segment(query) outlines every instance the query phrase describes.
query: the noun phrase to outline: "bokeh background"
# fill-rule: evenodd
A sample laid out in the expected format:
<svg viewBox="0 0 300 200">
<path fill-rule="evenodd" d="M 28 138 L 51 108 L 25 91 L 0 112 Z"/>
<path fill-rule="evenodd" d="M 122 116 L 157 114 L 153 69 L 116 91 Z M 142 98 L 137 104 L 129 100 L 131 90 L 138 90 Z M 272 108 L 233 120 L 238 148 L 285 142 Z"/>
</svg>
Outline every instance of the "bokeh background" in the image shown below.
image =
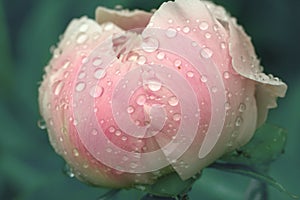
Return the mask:
<svg viewBox="0 0 300 200">
<path fill-rule="evenodd" d="M 79 0 L 25 0 L 0 0 L 0 7 L 0 200 L 34 200 L 38 199 L 49 200 L 57 199 L 88 200 L 95 200 L 107 190 L 99 188 L 93 188 L 63 174 L 64 162 L 59 156 L 55 154 L 49 143 L 46 132 L 37 128 L 37 122 L 40 118 L 37 103 L 37 89 L 43 73 L 43 68 L 51 57 L 49 48 L 58 42 L 58 38 L 72 18 L 86 15 L 93 18 L 95 8 L 100 5 L 112 8 L 116 5 L 121 5 L 126 8 L 137 8 L 150 10 L 159 6 L 164 0 L 91 0 L 87 1 Z M 216 0 L 214 2 L 224 5 L 238 20 L 252 37 L 258 54 L 267 72 L 280 76 L 290 86 L 286 98 L 279 100 L 279 108 L 270 112 L 269 122 L 283 127 L 288 130 L 288 142 L 285 153 L 280 159 L 273 163 L 270 174 L 286 187 L 291 192 L 300 194 L 300 122 L 300 66 L 299 62 L 300 46 L 300 27 L 299 23 L 300 15 L 300 0 L 232 0 L 228 1 Z M 229 174 L 211 169 L 204 171 L 203 176 L 195 185 L 190 194 L 191 199 L 224 200 L 222 199 L 239 200 L 243 198 L 249 179 L 238 175 Z M 133 190 L 120 192 L 114 199 L 138 199 L 142 194 Z M 285 195 L 271 188 L 270 189 L 271 200 L 282 200 L 289 198 Z"/>
</svg>

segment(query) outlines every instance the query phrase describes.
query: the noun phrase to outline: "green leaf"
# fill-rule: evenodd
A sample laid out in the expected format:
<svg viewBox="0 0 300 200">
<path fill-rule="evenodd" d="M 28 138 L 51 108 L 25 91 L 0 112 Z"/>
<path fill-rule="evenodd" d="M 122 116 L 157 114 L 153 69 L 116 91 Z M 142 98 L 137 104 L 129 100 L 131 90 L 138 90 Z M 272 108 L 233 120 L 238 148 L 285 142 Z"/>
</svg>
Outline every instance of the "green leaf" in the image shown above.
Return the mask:
<svg viewBox="0 0 300 200">
<path fill-rule="evenodd" d="M 250 142 L 246 145 L 232 152 L 227 154 L 220 159 L 230 163 L 242 164 L 246 165 L 251 166 L 256 169 L 263 170 L 269 167 L 269 164 L 280 156 L 284 152 L 284 148 L 286 144 L 287 134 L 285 130 L 281 128 L 269 124 L 265 124 L 257 130 L 254 136 Z"/>
<path fill-rule="evenodd" d="M 216 162 L 209 167 L 213 168 L 229 172 L 244 175 L 258 180 L 264 183 L 266 183 L 272 186 L 280 191 L 285 193 L 291 197 L 291 198 L 298 199 L 299 197 L 290 193 L 279 183 L 274 179 L 273 178 L 254 169 L 246 165 L 236 164 L 226 163 Z"/>
<path fill-rule="evenodd" d="M 175 197 L 183 195 L 187 193 L 191 188 L 193 184 L 200 176 L 200 174 L 197 175 L 185 181 L 184 181 L 179 177 L 177 173 L 174 172 L 172 173 L 164 176 L 160 178 L 157 182 L 152 185 L 142 185 L 136 186 L 136 188 L 147 192 L 154 195 L 164 197 Z"/>
</svg>

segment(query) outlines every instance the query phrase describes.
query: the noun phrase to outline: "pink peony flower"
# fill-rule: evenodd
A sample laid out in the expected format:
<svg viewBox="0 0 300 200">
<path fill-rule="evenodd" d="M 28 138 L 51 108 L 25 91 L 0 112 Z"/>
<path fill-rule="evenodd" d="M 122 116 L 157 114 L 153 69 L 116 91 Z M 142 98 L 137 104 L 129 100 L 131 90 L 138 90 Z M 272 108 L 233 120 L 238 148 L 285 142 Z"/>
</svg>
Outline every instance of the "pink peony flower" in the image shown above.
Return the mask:
<svg viewBox="0 0 300 200">
<path fill-rule="evenodd" d="M 152 184 L 162 175 L 174 171 L 184 180 L 190 178 L 224 154 L 247 143 L 251 138 L 256 130 L 266 119 L 268 109 L 276 107 L 276 98 L 284 96 L 287 88 L 286 84 L 271 75 L 264 74 L 249 38 L 244 31 L 223 8 L 207 1 L 191 0 L 174 0 L 176 1 L 163 3 L 159 9 L 153 13 L 141 11 L 115 11 L 100 7 L 96 9 L 96 20 L 85 18 L 75 19 L 71 22 L 54 52 L 53 57 L 46 68 L 46 72 L 39 90 L 39 102 L 41 114 L 46 122 L 51 143 L 57 153 L 64 158 L 78 178 L 96 185 L 118 188 L 134 186 L 136 184 Z"/>
</svg>

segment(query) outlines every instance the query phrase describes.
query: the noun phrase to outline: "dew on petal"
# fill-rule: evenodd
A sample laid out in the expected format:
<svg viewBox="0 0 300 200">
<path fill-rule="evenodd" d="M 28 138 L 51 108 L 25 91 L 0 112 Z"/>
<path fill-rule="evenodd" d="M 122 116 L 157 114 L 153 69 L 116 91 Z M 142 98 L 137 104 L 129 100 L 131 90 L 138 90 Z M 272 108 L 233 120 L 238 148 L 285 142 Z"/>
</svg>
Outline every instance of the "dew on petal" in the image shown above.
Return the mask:
<svg viewBox="0 0 300 200">
<path fill-rule="evenodd" d="M 78 84 L 77 82 L 76 88 L 75 88 L 77 92 L 80 92 L 84 90 L 86 85 L 84 82 L 79 82 Z"/>
<path fill-rule="evenodd" d="M 157 59 L 161 60 L 164 59 L 165 55 L 165 53 L 161 52 L 157 54 Z"/>
<path fill-rule="evenodd" d="M 173 120 L 176 121 L 180 121 L 181 117 L 181 114 L 177 113 L 173 115 Z"/>
<path fill-rule="evenodd" d="M 129 106 L 127 109 L 127 113 L 132 114 L 135 110 L 133 106 Z"/>
<path fill-rule="evenodd" d="M 226 70 L 223 74 L 223 76 L 225 79 L 229 79 L 230 77 L 230 73 L 227 71 Z"/>
<path fill-rule="evenodd" d="M 91 95 L 89 96 L 96 98 L 100 97 L 103 93 L 104 90 L 103 87 L 96 85 L 92 87 L 89 94 Z"/>
<path fill-rule="evenodd" d="M 78 149 L 74 148 L 73 151 L 73 155 L 76 157 L 80 156 L 79 155 Z"/>
<path fill-rule="evenodd" d="M 54 88 L 54 93 L 56 96 L 60 94 L 64 85 L 64 82 L 60 81 L 58 81 L 53 84 Z"/>
<path fill-rule="evenodd" d="M 150 81 L 146 84 L 148 84 L 148 88 L 152 91 L 155 92 L 160 90 L 162 86 L 162 84 L 160 82 L 156 81 Z"/>
<path fill-rule="evenodd" d="M 199 29 L 202 30 L 207 30 L 209 26 L 207 22 L 204 21 L 199 24 Z"/>
<path fill-rule="evenodd" d="M 239 127 L 239 125 L 240 127 L 243 121 L 242 117 L 238 116 L 235 121 L 235 126 Z"/>
<path fill-rule="evenodd" d="M 157 50 L 159 46 L 159 42 L 156 38 L 148 37 L 144 39 L 142 45 L 141 45 L 143 50 L 146 52 L 150 53 L 155 51 Z"/>
<path fill-rule="evenodd" d="M 39 120 L 38 120 L 37 124 L 39 128 L 43 130 L 47 128 L 46 123 L 43 119 Z"/>
<path fill-rule="evenodd" d="M 203 58 L 207 58 L 207 59 L 212 57 L 213 53 L 213 52 L 210 48 L 207 47 L 203 48 L 200 52 L 200 53 Z"/>
<path fill-rule="evenodd" d="M 89 36 L 84 33 L 80 33 L 77 37 L 76 41 L 78 44 L 82 44 L 86 42 L 88 38 L 88 37 Z"/>
<path fill-rule="evenodd" d="M 187 77 L 191 78 L 194 77 L 194 73 L 192 71 L 188 71 L 187 73 Z"/>
<path fill-rule="evenodd" d="M 98 132 L 97 129 L 93 129 L 91 132 L 92 135 L 95 136 L 99 133 Z"/>
<path fill-rule="evenodd" d="M 79 29 L 79 31 L 84 32 L 86 32 L 88 29 L 89 28 L 88 24 L 85 24 L 85 23 L 81 25 Z"/>
<path fill-rule="evenodd" d="M 177 33 L 176 29 L 172 28 L 168 28 L 166 32 L 166 36 L 170 38 L 172 38 L 176 37 Z"/>
<path fill-rule="evenodd" d="M 179 102 L 178 98 L 175 96 L 173 96 L 169 98 L 168 103 L 169 105 L 173 106 L 177 106 Z"/>
<path fill-rule="evenodd" d="M 189 33 L 190 32 L 190 28 L 186 26 L 187 27 L 185 27 L 181 30 L 185 33 Z"/>
<path fill-rule="evenodd" d="M 203 75 L 202 75 L 200 79 L 202 81 L 200 82 L 206 83 L 208 80 L 207 76 Z"/>
<path fill-rule="evenodd" d="M 138 64 L 141 65 L 145 64 L 147 60 L 145 56 L 139 56 L 139 57 L 137 61 Z"/>
<path fill-rule="evenodd" d="M 94 73 L 94 77 L 97 79 L 99 79 L 103 78 L 106 74 L 105 69 L 99 68 L 97 69 L 96 69 Z"/>
<path fill-rule="evenodd" d="M 246 109 L 246 105 L 243 103 L 242 102 L 239 106 L 239 110 L 240 112 L 244 112 Z"/>
<path fill-rule="evenodd" d="M 136 100 L 136 103 L 141 106 L 145 104 L 146 100 L 146 96 L 144 95 L 139 95 Z"/>
<path fill-rule="evenodd" d="M 101 58 L 99 57 L 97 57 L 93 59 L 93 65 L 96 67 L 102 64 L 103 62 Z"/>
</svg>

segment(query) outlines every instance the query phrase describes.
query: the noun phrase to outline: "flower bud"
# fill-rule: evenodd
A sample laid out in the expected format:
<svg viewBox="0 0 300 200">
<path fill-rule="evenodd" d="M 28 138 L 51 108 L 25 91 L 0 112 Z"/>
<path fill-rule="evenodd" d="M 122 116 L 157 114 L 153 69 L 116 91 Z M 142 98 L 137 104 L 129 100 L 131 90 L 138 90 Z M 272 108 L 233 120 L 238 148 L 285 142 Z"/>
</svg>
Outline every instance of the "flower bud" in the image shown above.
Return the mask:
<svg viewBox="0 0 300 200">
<path fill-rule="evenodd" d="M 67 28 L 46 69 L 46 73 L 39 89 L 39 99 L 40 111 L 47 124 L 50 141 L 56 152 L 64 158 L 78 178 L 95 185 L 118 188 L 131 187 L 137 184 L 151 184 L 165 174 L 175 171 L 183 181 L 193 176 L 227 152 L 246 144 L 252 137 L 256 129 L 265 121 L 268 109 L 276 106 L 276 97 L 284 97 L 287 86 L 277 78 L 263 73 L 250 39 L 236 21 L 221 7 L 207 1 L 191 0 L 177 0 L 164 3 L 153 14 L 142 11 L 115 11 L 100 7 L 96 9 L 96 21 L 85 17 L 73 20 Z"/>
</svg>

